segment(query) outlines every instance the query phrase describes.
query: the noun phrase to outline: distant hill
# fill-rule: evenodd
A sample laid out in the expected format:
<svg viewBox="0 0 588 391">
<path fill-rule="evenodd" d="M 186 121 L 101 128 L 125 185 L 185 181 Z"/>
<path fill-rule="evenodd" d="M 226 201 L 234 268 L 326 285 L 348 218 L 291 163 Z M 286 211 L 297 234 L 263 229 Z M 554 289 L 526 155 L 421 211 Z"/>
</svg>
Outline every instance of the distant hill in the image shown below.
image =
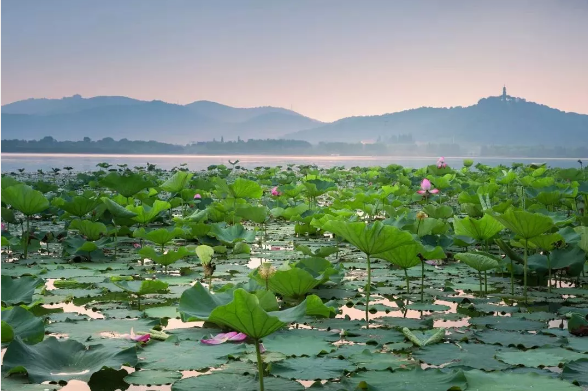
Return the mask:
<svg viewBox="0 0 588 391">
<path fill-rule="evenodd" d="M 86 98 L 77 95 L 60 99 L 27 99 L 2 106 L 2 139 L 39 139 L 46 136 L 51 136 L 58 140 L 80 140 L 84 138 L 99 139 L 106 137 L 161 141 L 163 142 L 184 144 L 194 141 L 204 141 L 222 137 L 226 139 L 271 138 L 278 138 L 287 133 L 319 126 L 322 123 L 289 110 L 275 107 L 236 108 L 209 101 L 199 101 L 185 105 L 172 104 L 160 101 L 142 101 L 124 97 L 100 97 Z"/>
<path fill-rule="evenodd" d="M 186 144 L 195 141 L 219 140 L 252 139 L 282 138 L 302 140 L 314 143 L 322 141 L 360 142 L 381 140 L 385 142 L 400 135 L 410 135 L 410 139 L 420 143 L 497 144 L 563 146 L 588 146 L 588 115 L 565 112 L 504 94 L 500 96 L 484 98 L 469 107 L 435 108 L 426 107 L 382 115 L 351 117 L 328 123 L 317 121 L 287 109 L 274 107 L 237 108 L 208 101 L 198 101 L 185 105 L 172 104 L 160 101 L 142 101 L 118 96 L 85 98 L 78 95 L 61 99 L 29 99 L 2 106 L 2 138 L 31 140 L 51 136 L 58 140 L 100 139 L 107 137 L 137 140 L 152 140 L 169 143 Z"/>
<path fill-rule="evenodd" d="M 447 143 L 504 144 L 564 146 L 588 144 L 588 115 L 565 112 L 510 96 L 482 98 L 477 104 L 467 107 L 441 108 L 421 108 L 383 115 L 352 117 L 346 118 L 308 130 L 299 131 L 287 134 L 284 138 L 303 140 L 315 143 L 322 141 L 358 142 L 364 140 L 374 141 L 378 139 L 384 140 L 392 135 L 409 134 L 418 142 Z"/>
</svg>

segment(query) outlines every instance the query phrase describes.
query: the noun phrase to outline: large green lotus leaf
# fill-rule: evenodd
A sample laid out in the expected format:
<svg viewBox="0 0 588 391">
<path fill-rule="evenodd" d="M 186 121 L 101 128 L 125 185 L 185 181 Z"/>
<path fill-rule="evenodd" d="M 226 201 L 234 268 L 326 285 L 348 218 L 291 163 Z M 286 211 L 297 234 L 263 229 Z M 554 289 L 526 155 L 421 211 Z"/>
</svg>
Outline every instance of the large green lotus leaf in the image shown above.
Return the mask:
<svg viewBox="0 0 588 391">
<path fill-rule="evenodd" d="M 504 346 L 514 346 L 516 347 L 521 346 L 528 349 L 530 348 L 548 345 L 557 345 L 558 338 L 543 334 L 536 334 L 516 332 L 511 332 L 492 330 L 486 330 L 484 331 L 475 333 L 475 338 L 486 344 L 498 344 Z"/>
<path fill-rule="evenodd" d="M 264 346 L 268 351 L 275 352 L 280 352 L 288 356 L 315 356 L 325 352 L 330 352 L 337 347 L 326 340 L 332 338 L 334 334 L 325 331 L 302 329 L 294 329 L 292 330 L 285 330 L 277 332 L 263 340 Z"/>
<path fill-rule="evenodd" d="M 357 353 L 350 356 L 349 360 L 355 364 L 359 368 L 364 368 L 368 370 L 384 370 L 388 369 L 395 370 L 408 368 L 415 365 L 415 362 L 409 360 L 404 356 L 399 356 L 387 353 L 373 353 L 368 349 L 364 349 L 361 353 Z"/>
<path fill-rule="evenodd" d="M 271 215 L 277 218 L 281 217 L 287 220 L 291 220 L 295 217 L 300 216 L 309 209 L 307 203 L 302 203 L 293 207 L 281 208 L 275 208 L 270 211 Z"/>
<path fill-rule="evenodd" d="M 327 305 L 323 302 L 321 298 L 316 295 L 310 295 L 306 297 L 307 306 L 306 311 L 306 315 L 314 317 L 323 317 L 327 318 L 334 317 L 337 312 L 336 307 Z M 330 302 L 326 304 L 332 304 Z"/>
<path fill-rule="evenodd" d="M 477 240 L 478 241 L 486 241 L 490 239 L 503 229 L 503 225 L 490 215 L 486 214 L 480 219 L 475 219 L 468 216 L 462 219 L 461 219 L 456 216 L 453 221 L 456 236 L 457 235 L 463 235 Z"/>
<path fill-rule="evenodd" d="M 172 386 L 171 391 L 217 390 L 238 391 L 259 391 L 259 381 L 255 376 L 226 373 L 223 371 L 208 375 L 186 378 L 175 382 Z M 295 391 L 302 391 L 306 388 L 296 381 L 273 377 L 264 377 L 264 385 L 266 390 Z"/>
<path fill-rule="evenodd" d="M 153 187 L 153 183 L 142 176 L 142 175 L 134 173 L 127 173 L 122 175 L 113 171 L 101 180 L 101 185 L 117 192 L 126 198 L 133 196 L 142 190 L 149 187 Z"/>
<path fill-rule="evenodd" d="M 195 251 L 202 264 L 209 264 L 211 261 L 214 254 L 214 250 L 212 247 L 205 245 L 201 245 L 197 247 Z"/>
<path fill-rule="evenodd" d="M 127 292 L 129 292 L 140 296 L 148 294 L 152 294 L 164 291 L 168 288 L 168 284 L 165 282 L 157 280 L 144 280 L 142 281 L 112 281 L 113 284 Z"/>
<path fill-rule="evenodd" d="M 335 358 L 321 357 L 297 357 L 272 365 L 272 373 L 281 377 L 292 379 L 309 380 L 322 380 L 338 378 L 342 376 L 345 372 L 350 372 L 356 369 L 356 365 L 348 361 Z"/>
<path fill-rule="evenodd" d="M 418 256 L 423 250 L 423 246 L 417 242 L 413 242 L 398 247 L 383 253 L 376 254 L 374 257 L 385 260 L 404 269 L 407 269 L 421 264 L 421 260 Z"/>
<path fill-rule="evenodd" d="M 83 237 L 79 236 L 69 236 L 64 242 L 64 248 L 70 255 L 77 254 L 86 254 L 91 253 L 99 249 L 99 245 L 101 246 L 105 244 L 109 239 L 105 237 L 100 240 L 95 242 L 91 241 L 86 241 Z"/>
<path fill-rule="evenodd" d="M 30 216 L 41 212 L 48 208 L 50 204 L 46 197 L 39 191 L 35 190 L 31 187 L 23 184 L 19 184 L 7 187 L 2 190 L 1 197 L 2 202 L 21 212 L 26 216 Z"/>
<path fill-rule="evenodd" d="M 490 254 L 482 252 L 471 253 L 470 251 L 466 253 L 461 253 L 455 254 L 455 259 L 456 259 L 464 263 L 478 271 L 486 271 L 498 268 L 501 262 L 498 258 Z"/>
<path fill-rule="evenodd" d="M 192 287 L 184 291 L 181 296 L 178 309 L 184 322 L 200 320 L 208 320 L 211 313 L 215 308 L 229 303 L 233 299 L 232 292 L 212 294 L 197 281 Z"/>
<path fill-rule="evenodd" d="M 454 344 L 442 343 L 444 344 L 437 344 L 424 347 L 414 352 L 413 357 L 421 361 L 431 365 L 441 365 L 451 363 L 447 366 L 454 366 L 465 367 L 488 370 L 500 370 L 508 368 L 508 366 L 498 361 L 494 358 L 496 354 L 502 351 L 515 351 L 515 349 L 493 345 L 489 345 L 470 343 L 463 343 L 458 346 Z"/>
<path fill-rule="evenodd" d="M 550 217 L 537 213 L 532 213 L 525 211 L 517 211 L 511 208 L 507 210 L 504 214 L 493 216 L 497 220 L 513 232 L 524 239 L 530 239 L 547 232 L 554 227 L 553 222 Z"/>
<path fill-rule="evenodd" d="M 551 254 L 551 267 L 553 270 L 566 269 L 567 274 L 571 276 L 576 277 L 582 273 L 586 260 L 586 252 L 576 246 L 569 249 L 556 249 Z"/>
<path fill-rule="evenodd" d="M 452 216 L 454 212 L 450 206 L 446 205 L 436 206 L 432 204 L 428 204 L 422 209 L 429 217 L 437 219 L 446 219 Z"/>
<path fill-rule="evenodd" d="M 7 305 L 29 304 L 31 303 L 35 288 L 43 284 L 43 280 L 36 278 L 26 276 L 14 279 L 6 275 L 1 275 L 1 301 Z"/>
<path fill-rule="evenodd" d="M 327 192 L 327 191 L 336 189 L 337 187 L 335 183 L 318 179 L 311 179 L 302 183 L 306 189 L 307 194 L 311 197 L 317 197 Z"/>
<path fill-rule="evenodd" d="M 249 198 L 258 199 L 262 197 L 263 191 L 261 187 L 257 182 L 250 180 L 242 178 L 237 178 L 233 184 L 229 185 L 230 192 L 233 198 Z"/>
<path fill-rule="evenodd" d="M 423 370 L 418 367 L 412 370 L 398 370 L 393 372 L 385 371 L 375 371 L 361 372 L 347 379 L 342 379 L 341 385 L 345 385 L 344 390 L 355 390 L 357 389 L 375 391 L 434 391 L 465 390 L 467 386 L 466 378 L 463 371 L 443 372 L 437 369 L 431 370 Z"/>
<path fill-rule="evenodd" d="M 137 214 L 131 211 L 126 209 L 121 205 L 107 197 L 102 197 L 101 199 L 107 209 L 114 217 L 119 218 L 132 218 L 137 216 Z"/>
<path fill-rule="evenodd" d="M 138 252 L 142 257 L 151 259 L 156 263 L 164 266 L 168 266 L 185 257 L 192 253 L 185 247 L 180 247 L 176 250 L 169 250 L 164 253 L 157 252 L 154 248 L 150 247 L 142 247 Z"/>
<path fill-rule="evenodd" d="M 1 180 L 1 189 L 3 190 L 8 187 L 17 185 L 22 184 L 24 183 L 20 182 L 12 177 L 7 175 L 2 175 Z"/>
<path fill-rule="evenodd" d="M 563 379 L 567 380 L 574 383 L 583 386 L 588 386 L 588 358 L 585 358 L 572 361 L 565 364 L 561 375 Z"/>
<path fill-rule="evenodd" d="M 588 227 L 585 226 L 575 227 L 575 232 L 580 235 L 580 238 L 577 244 L 584 251 L 588 253 Z"/>
<path fill-rule="evenodd" d="M 182 378 L 182 373 L 173 371 L 163 370 L 139 370 L 141 371 L 136 371 L 130 374 L 124 378 L 125 382 L 129 384 L 138 385 L 160 385 L 171 384 L 178 380 Z"/>
<path fill-rule="evenodd" d="M 419 347 L 422 347 L 434 344 L 443 341 L 445 334 L 445 329 L 442 328 L 423 331 L 414 330 L 414 331 L 404 327 L 402 330 L 403 334 L 414 344 Z"/>
<path fill-rule="evenodd" d="M 161 228 L 148 231 L 143 228 L 139 228 L 133 232 L 133 237 L 146 239 L 161 246 L 166 244 L 170 242 L 184 233 L 182 229 L 175 227 L 171 228 Z"/>
<path fill-rule="evenodd" d="M 320 284 L 322 278 L 315 278 L 307 271 L 296 267 L 288 270 L 279 270 L 270 277 L 268 282 L 270 290 L 286 297 L 297 298 L 302 297 L 316 286 Z M 263 280 L 258 276 L 257 278 L 258 283 L 262 284 Z"/>
<path fill-rule="evenodd" d="M 251 221 L 258 224 L 261 224 L 265 222 L 268 216 L 268 211 L 267 207 L 263 206 L 254 206 L 248 205 L 246 206 L 242 206 L 237 208 L 236 213 L 235 211 L 236 216 L 242 217 L 245 220 Z"/>
<path fill-rule="evenodd" d="M 160 185 L 159 187 L 164 190 L 171 193 L 178 193 L 187 186 L 188 183 L 194 174 L 184 171 L 177 171 L 177 172 Z"/>
<path fill-rule="evenodd" d="M 210 229 L 209 235 L 215 237 L 222 242 L 226 244 L 231 244 L 239 241 L 252 242 L 255 238 L 255 231 L 246 229 L 240 224 L 236 224 L 229 227 L 223 227 L 219 224 L 212 224 Z"/>
<path fill-rule="evenodd" d="M 18 306 L 17 306 L 10 309 L 2 311 L 2 343 L 10 342 L 14 337 L 18 337 L 28 344 L 34 344 L 42 341 L 44 337 L 44 323 L 42 318 L 37 317 L 27 310 Z M 5 324 L 9 326 L 13 335 L 9 338 L 5 338 L 4 331 Z"/>
<path fill-rule="evenodd" d="M 530 239 L 529 242 L 536 247 L 546 251 L 550 251 L 554 249 L 556 243 L 563 242 L 564 238 L 558 233 L 552 233 L 550 234 L 546 234 L 540 235 Z"/>
<path fill-rule="evenodd" d="M 588 355 L 557 347 L 555 348 L 541 348 L 524 351 L 508 352 L 502 352 L 497 354 L 496 358 L 510 365 L 522 365 L 528 367 L 556 366 L 566 362 L 583 358 L 588 358 Z"/>
<path fill-rule="evenodd" d="M 411 234 L 392 226 L 385 225 L 378 221 L 370 225 L 360 222 L 342 222 L 330 220 L 324 225 L 324 229 L 340 236 L 368 255 L 380 254 L 393 249 L 413 242 L 414 240 Z"/>
<path fill-rule="evenodd" d="M 579 388 L 567 382 L 534 373 L 521 374 L 517 373 L 493 372 L 486 372 L 478 370 L 466 371 L 465 373 L 468 385 L 467 390 L 486 391 L 523 391 L 527 390 L 531 391 L 580 391 Z"/>
<path fill-rule="evenodd" d="M 188 238 L 198 238 L 207 235 L 211 228 L 209 224 L 203 223 L 185 222 L 183 228 L 188 230 L 189 231 L 183 234 Z"/>
<path fill-rule="evenodd" d="M 310 258 L 303 258 L 295 264 L 296 268 L 302 269 L 310 273 L 314 277 L 321 277 L 321 284 L 329 280 L 339 283 L 343 277 L 343 264 L 339 264 L 335 266 L 329 261 L 323 258 L 315 257 Z"/>
<path fill-rule="evenodd" d="M 90 221 L 91 220 L 82 220 L 76 219 L 71 222 L 69 228 L 73 230 L 78 230 L 80 234 L 86 237 L 90 241 L 94 241 L 98 240 L 102 236 L 107 234 L 107 227 L 103 223 Z"/>
<path fill-rule="evenodd" d="M 156 200 L 151 207 L 147 205 L 137 205 L 139 206 L 130 205 L 126 206 L 126 209 L 136 214 L 137 215 L 131 219 L 139 223 L 144 224 L 148 223 L 155 219 L 160 213 L 171 208 L 171 204 L 169 202 L 158 200 Z"/>
<path fill-rule="evenodd" d="M 576 337 L 568 336 L 567 339 L 567 345 L 564 347 L 567 347 L 576 351 L 584 353 L 588 353 L 588 338 L 582 337 Z"/>
<path fill-rule="evenodd" d="M 239 356 L 245 352 L 245 344 L 228 343 L 212 346 L 203 344 L 196 341 L 183 341 L 175 343 L 169 339 L 163 342 L 154 344 L 149 344 L 142 350 L 141 355 L 142 359 L 139 365 L 140 369 L 175 371 L 188 370 L 201 370 L 205 368 L 216 367 L 226 363 L 229 359 L 229 356 Z"/>
<path fill-rule="evenodd" d="M 67 381 L 75 379 L 84 381 L 88 381 L 94 372 L 98 371 L 105 367 L 109 367 L 117 369 L 124 365 L 134 366 L 137 362 L 136 347 L 132 347 L 124 350 L 109 348 L 102 345 L 93 345 L 90 349 L 75 340 L 58 341 L 55 337 L 49 337 L 44 341 L 35 345 L 27 345 L 18 338 L 11 342 L 7 349 L 3 359 L 2 372 L 8 374 L 25 370 L 32 382 L 39 383 L 46 381 Z"/>
<path fill-rule="evenodd" d="M 101 199 L 93 197 L 89 198 L 81 196 L 77 196 L 68 201 L 63 201 L 58 203 L 59 208 L 77 217 L 82 217 L 95 209 L 99 205 L 101 204 Z M 55 199 L 51 202 L 55 205 Z"/>
<path fill-rule="evenodd" d="M 240 287 L 233 292 L 233 300 L 229 303 L 218 307 L 213 310 L 207 321 L 230 327 L 235 330 L 243 333 L 255 339 L 262 338 L 303 317 L 306 311 L 306 300 L 298 305 L 282 311 L 267 312 L 262 308 L 256 295 L 249 293 Z"/>
</svg>

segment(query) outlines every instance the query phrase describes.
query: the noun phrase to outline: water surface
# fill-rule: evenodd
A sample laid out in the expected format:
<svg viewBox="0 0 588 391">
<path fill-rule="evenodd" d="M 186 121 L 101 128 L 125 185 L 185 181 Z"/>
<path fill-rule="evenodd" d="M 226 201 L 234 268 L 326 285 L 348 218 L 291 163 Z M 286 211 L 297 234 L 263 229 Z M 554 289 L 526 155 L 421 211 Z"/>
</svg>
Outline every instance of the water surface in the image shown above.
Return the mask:
<svg viewBox="0 0 588 391">
<path fill-rule="evenodd" d="M 46 170 L 53 168 L 73 167 L 75 171 L 84 171 L 95 170 L 98 163 L 105 162 L 113 165 L 120 164 L 126 164 L 130 167 L 143 166 L 148 162 L 164 169 L 170 169 L 184 163 L 192 170 L 202 170 L 211 165 L 224 164 L 228 166 L 228 160 L 240 160 L 239 165 L 248 168 L 259 166 L 271 166 L 293 164 L 314 164 L 320 167 L 347 166 L 386 166 L 390 164 L 397 164 L 407 167 L 413 167 L 417 168 L 436 163 L 438 157 L 431 156 L 295 156 L 249 155 L 149 155 L 93 154 L 45 154 L 1 153 L 1 172 L 10 172 L 23 168 L 27 171 Z M 567 168 L 572 167 L 579 167 L 578 158 L 513 158 L 491 157 L 471 157 L 474 161 L 493 166 L 502 164 L 509 166 L 514 162 L 519 162 L 527 164 L 534 162 L 546 163 L 550 166 Z M 445 157 L 445 161 L 452 167 L 461 167 L 463 160 L 469 157 Z M 588 158 L 580 158 L 584 161 L 588 162 Z"/>
</svg>

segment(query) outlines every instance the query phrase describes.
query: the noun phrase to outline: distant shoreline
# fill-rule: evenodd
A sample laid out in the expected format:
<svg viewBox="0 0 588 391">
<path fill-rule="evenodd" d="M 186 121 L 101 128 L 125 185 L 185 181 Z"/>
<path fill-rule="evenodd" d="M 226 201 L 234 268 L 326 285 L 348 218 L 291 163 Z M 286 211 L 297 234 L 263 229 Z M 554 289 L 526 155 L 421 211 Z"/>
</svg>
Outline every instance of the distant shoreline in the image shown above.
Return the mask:
<svg viewBox="0 0 588 391">
<path fill-rule="evenodd" d="M 238 159 L 240 158 L 260 156 L 267 158 L 283 159 L 286 156 L 291 159 L 300 159 L 317 158 L 321 160 L 378 160 L 391 158 L 395 159 L 416 160 L 431 159 L 432 161 L 438 159 L 438 156 L 406 155 L 327 155 L 323 154 L 321 155 L 279 154 L 281 155 L 256 153 L 248 154 L 244 153 L 236 154 L 184 154 L 180 153 L 158 154 L 124 153 L 111 154 L 97 153 L 74 153 L 62 152 L 56 153 L 34 152 L 2 152 L 0 156 L 15 157 L 83 157 L 87 156 L 98 157 L 113 158 L 130 156 L 137 157 L 168 158 L 184 157 L 194 159 L 205 159 L 229 157 Z M 553 160 L 570 161 L 579 159 L 588 161 L 588 157 L 531 157 L 509 156 L 445 156 L 445 159 L 482 159 L 513 160 L 511 159 L 536 161 L 547 160 Z"/>
</svg>

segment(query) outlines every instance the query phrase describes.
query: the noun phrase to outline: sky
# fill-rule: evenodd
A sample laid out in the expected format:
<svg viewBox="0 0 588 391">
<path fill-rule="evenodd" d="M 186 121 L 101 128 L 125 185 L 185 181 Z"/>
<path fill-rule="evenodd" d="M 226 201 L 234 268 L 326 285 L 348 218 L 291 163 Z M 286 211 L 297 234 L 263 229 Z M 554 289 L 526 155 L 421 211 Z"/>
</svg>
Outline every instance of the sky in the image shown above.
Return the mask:
<svg viewBox="0 0 588 391">
<path fill-rule="evenodd" d="M 473 105 L 482 97 L 500 95 L 504 84 L 510 94 L 566 111 L 588 113 L 588 1 L 510 0 L 471 1 L 467 0 L 377 0 L 363 1 L 329 0 L 266 1 L 246 0 L 183 1 L 115 0 L 86 1 L 74 0 L 3 0 L 1 10 L 1 104 L 29 98 L 57 98 L 79 94 L 83 96 L 114 95 L 184 104 L 199 100 L 209 100 L 237 107 L 281 106 L 322 121 L 331 121 L 350 116 L 383 114 L 423 106 L 444 107 Z"/>
</svg>

